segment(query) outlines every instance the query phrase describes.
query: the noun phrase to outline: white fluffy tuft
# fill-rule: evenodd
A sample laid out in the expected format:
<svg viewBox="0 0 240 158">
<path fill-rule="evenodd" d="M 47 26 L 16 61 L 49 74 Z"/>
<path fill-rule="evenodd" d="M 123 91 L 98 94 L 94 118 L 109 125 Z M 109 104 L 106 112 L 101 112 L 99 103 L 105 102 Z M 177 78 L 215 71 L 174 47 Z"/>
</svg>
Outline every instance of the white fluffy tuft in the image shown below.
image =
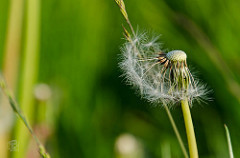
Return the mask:
<svg viewBox="0 0 240 158">
<path fill-rule="evenodd" d="M 122 62 L 120 64 L 121 69 L 124 71 L 124 75 L 128 83 L 134 86 L 140 93 L 142 97 L 153 103 L 158 103 L 163 102 L 169 105 L 173 104 L 183 99 L 183 97 L 187 97 L 189 99 L 190 103 L 195 100 L 204 100 L 207 93 L 205 85 L 201 84 L 195 79 L 195 84 L 190 86 L 183 96 L 183 92 L 179 91 L 172 91 L 172 88 L 169 82 L 165 82 L 169 79 L 166 77 L 170 74 L 165 74 L 165 75 L 161 73 L 162 69 L 162 65 L 157 64 L 158 58 L 158 53 L 161 52 L 161 43 L 158 43 L 158 37 L 154 37 L 150 38 L 145 33 L 137 35 L 133 40 L 132 38 L 132 42 L 126 42 L 122 48 L 122 52 L 123 58 Z M 178 52 L 180 57 L 184 57 L 184 53 Z"/>
</svg>

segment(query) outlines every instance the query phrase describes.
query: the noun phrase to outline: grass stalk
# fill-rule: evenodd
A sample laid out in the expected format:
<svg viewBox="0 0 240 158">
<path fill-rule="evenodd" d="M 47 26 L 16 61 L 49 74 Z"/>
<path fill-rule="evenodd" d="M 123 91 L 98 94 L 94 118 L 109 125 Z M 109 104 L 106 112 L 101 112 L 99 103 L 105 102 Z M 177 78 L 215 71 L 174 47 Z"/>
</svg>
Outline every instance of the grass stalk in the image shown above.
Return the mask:
<svg viewBox="0 0 240 158">
<path fill-rule="evenodd" d="M 50 158 L 50 156 L 46 151 L 45 147 L 43 146 L 34 132 L 31 127 L 26 118 L 20 109 L 18 105 L 10 91 L 7 87 L 5 81 L 2 79 L 0 79 L 0 87 L 7 98 L 14 112 L 18 115 L 20 119 L 24 124 L 27 128 L 30 133 L 34 139 L 39 149 L 39 152 L 42 157 L 43 158 Z"/>
<path fill-rule="evenodd" d="M 11 89 L 15 90 L 16 86 L 16 82 L 18 73 L 18 69 L 19 65 L 18 66 L 19 61 L 19 57 L 21 46 L 22 29 L 23 13 L 24 1 L 22 0 L 11 0 L 10 4 L 9 13 L 9 18 L 8 22 L 6 39 L 5 48 L 4 58 L 3 69 L 3 73 Z"/>
<path fill-rule="evenodd" d="M 164 105 L 164 107 L 168 116 L 169 119 L 171 123 L 173 129 L 175 133 L 180 146 L 185 158 L 189 158 L 188 154 L 185 147 L 180 134 L 178 129 L 172 116 L 171 113 L 168 108 L 167 105 Z"/>
<path fill-rule="evenodd" d="M 21 71 L 21 76 L 19 94 L 19 103 L 21 106 L 22 111 L 27 115 L 30 122 L 30 124 L 33 119 L 34 113 L 33 114 L 34 108 L 34 103 L 33 88 L 36 82 L 38 73 L 39 50 L 40 22 L 40 0 L 26 0 L 26 29 L 24 50 L 23 63 Z M 19 122 L 17 122 L 16 127 L 14 132 L 15 138 L 17 141 L 21 142 L 21 146 L 19 152 L 14 152 L 13 154 L 13 158 L 20 158 L 25 157 L 27 147 L 29 140 L 28 136 L 25 131 L 24 126 Z"/>
<path fill-rule="evenodd" d="M 190 109 L 188 104 L 188 100 L 186 99 L 185 99 L 181 101 L 181 105 L 184 119 L 186 130 L 187 137 L 188 141 L 189 150 L 190 158 L 198 158 L 198 152 L 196 140 L 195 135 L 193 124 L 191 116 Z"/>
<path fill-rule="evenodd" d="M 135 32 L 129 19 L 128 16 L 125 6 L 125 4 L 123 0 L 115 0 L 115 1 L 119 7 L 122 14 L 125 19 L 133 34 L 135 37 Z"/>
<path fill-rule="evenodd" d="M 230 135 L 228 128 L 226 125 L 227 124 L 224 124 L 225 130 L 226 131 L 226 135 L 228 143 L 229 156 L 230 158 L 234 158 L 232 146 Z"/>
<path fill-rule="evenodd" d="M 7 32 L 5 42 L 3 66 L 3 73 L 10 86 L 14 91 L 15 93 L 17 80 L 18 77 L 19 57 L 21 46 L 22 29 L 23 13 L 23 4 L 24 6 L 23 0 L 11 0 L 10 2 L 9 9 L 7 27 Z M 9 140 L 10 136 L 10 135 L 9 131 L 11 126 L 2 129 L 3 132 L 0 135 L 0 145 L 1 157 L 8 157 L 8 153 L 7 144 Z M 0 121 L 0 122 L 4 122 L 7 120 L 13 120 L 12 117 L 12 111 L 9 107 L 7 100 L 3 99 L 0 101 L 1 103 L 1 110 L 4 111 L 4 117 L 3 115 Z"/>
</svg>

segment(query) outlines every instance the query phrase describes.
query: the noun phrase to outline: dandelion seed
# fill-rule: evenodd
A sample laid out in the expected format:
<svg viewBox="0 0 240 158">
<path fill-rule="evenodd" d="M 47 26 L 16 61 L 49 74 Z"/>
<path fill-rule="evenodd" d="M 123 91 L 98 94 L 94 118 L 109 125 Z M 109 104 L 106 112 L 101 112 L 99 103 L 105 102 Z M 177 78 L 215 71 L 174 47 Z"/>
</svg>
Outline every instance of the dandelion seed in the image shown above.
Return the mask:
<svg viewBox="0 0 240 158">
<path fill-rule="evenodd" d="M 134 38 L 130 42 L 126 42 L 122 50 L 123 56 L 123 60 L 120 64 L 120 66 L 123 70 L 128 82 L 136 87 L 140 92 L 143 98 L 145 98 L 151 102 L 156 103 L 163 102 L 170 105 L 180 101 L 187 98 L 190 103 L 194 100 L 200 100 L 204 99 L 207 93 L 206 86 L 202 84 L 196 79 L 195 80 L 187 65 L 187 56 L 185 52 L 181 50 L 175 50 L 165 53 L 160 49 L 161 44 L 157 42 L 157 37 L 150 38 L 144 33 L 139 35 Z"/>
</svg>

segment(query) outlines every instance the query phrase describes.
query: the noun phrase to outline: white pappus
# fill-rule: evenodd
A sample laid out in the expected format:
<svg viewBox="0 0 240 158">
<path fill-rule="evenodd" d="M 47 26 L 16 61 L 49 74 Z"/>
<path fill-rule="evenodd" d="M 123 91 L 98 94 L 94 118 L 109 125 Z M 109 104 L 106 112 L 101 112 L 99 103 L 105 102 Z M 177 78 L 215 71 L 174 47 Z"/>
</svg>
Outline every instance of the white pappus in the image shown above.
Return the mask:
<svg viewBox="0 0 240 158">
<path fill-rule="evenodd" d="M 128 83 L 129 83 L 138 89 L 142 97 L 153 103 L 163 103 L 168 105 L 172 105 L 181 100 L 187 98 L 190 103 L 195 100 L 206 100 L 206 95 L 209 91 L 207 90 L 206 85 L 202 84 L 196 79 L 192 75 L 188 68 L 186 60 L 187 56 L 185 52 L 180 50 L 174 50 L 166 53 L 161 50 L 161 43 L 158 43 L 158 37 L 150 38 L 144 32 L 143 34 L 137 35 L 133 38 L 129 38 L 122 48 L 122 54 L 123 58 L 120 64 L 120 66 L 123 71 Z"/>
</svg>

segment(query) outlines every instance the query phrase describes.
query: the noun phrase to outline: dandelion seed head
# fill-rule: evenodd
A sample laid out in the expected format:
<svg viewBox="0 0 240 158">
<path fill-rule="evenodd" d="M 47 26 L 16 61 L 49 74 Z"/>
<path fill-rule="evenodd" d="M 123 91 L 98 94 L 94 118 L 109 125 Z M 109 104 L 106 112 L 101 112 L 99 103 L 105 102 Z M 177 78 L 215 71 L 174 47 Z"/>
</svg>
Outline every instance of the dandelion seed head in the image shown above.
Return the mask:
<svg viewBox="0 0 240 158">
<path fill-rule="evenodd" d="M 166 55 L 166 57 L 171 61 L 185 61 L 187 57 L 187 56 L 185 52 L 181 50 L 175 50 L 168 52 Z"/>
<path fill-rule="evenodd" d="M 161 43 L 158 42 L 158 37 L 150 37 L 145 33 L 139 34 L 130 41 L 125 43 L 122 49 L 123 57 L 122 61 L 120 64 L 121 69 L 124 71 L 124 75 L 128 83 L 132 85 L 138 90 L 142 97 L 153 103 L 159 103 L 163 102 L 170 105 L 187 98 L 191 104 L 194 100 L 200 101 L 205 99 L 208 92 L 205 85 L 201 84 L 197 79 L 193 77 L 187 65 L 187 56 L 185 52 L 181 50 L 174 50 L 166 53 L 161 50 Z"/>
</svg>

